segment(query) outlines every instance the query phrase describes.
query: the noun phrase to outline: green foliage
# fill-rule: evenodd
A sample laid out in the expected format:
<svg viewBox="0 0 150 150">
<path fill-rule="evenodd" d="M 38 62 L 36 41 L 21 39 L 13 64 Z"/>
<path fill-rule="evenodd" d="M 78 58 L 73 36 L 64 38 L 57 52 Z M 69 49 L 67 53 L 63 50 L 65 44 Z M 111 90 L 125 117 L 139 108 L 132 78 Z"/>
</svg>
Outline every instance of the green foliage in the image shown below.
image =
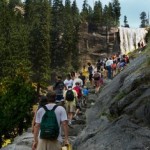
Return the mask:
<svg viewBox="0 0 150 150">
<path fill-rule="evenodd" d="M 5 78 L 1 81 L 0 90 L 0 115 L 0 137 L 4 136 L 3 137 L 2 140 L 4 140 L 8 138 L 14 138 L 17 134 L 21 134 L 22 133 L 24 129 L 26 129 L 30 126 L 32 117 L 31 113 L 32 107 L 33 102 L 35 94 L 33 87 L 32 87 L 30 82 L 28 82 L 28 80 L 19 74 L 13 79 L 9 78 Z M 1 142 L 0 145 L 2 144 Z"/>
<path fill-rule="evenodd" d="M 148 23 L 148 18 L 147 20 L 146 12 L 143 11 L 143 13 L 142 11 L 140 15 L 141 23 L 140 27 L 142 28 L 147 27 Z"/>
<path fill-rule="evenodd" d="M 62 42 L 63 30 L 64 26 L 63 21 L 64 16 L 63 13 L 64 5 L 63 7 L 62 1 L 58 0 L 53 0 L 52 11 L 52 23 L 51 36 L 52 34 L 51 39 L 51 68 L 54 69 L 56 67 L 58 67 L 62 66 L 63 62 L 62 57 L 63 59 L 63 53 Z"/>
<path fill-rule="evenodd" d="M 50 9 L 49 4 L 47 0 L 46 0 L 42 2 L 35 2 L 34 5 L 34 14 L 35 18 L 32 22 L 32 27 L 30 31 L 29 41 L 30 59 L 32 65 L 32 69 L 33 73 L 32 78 L 33 82 L 39 83 L 45 81 L 46 81 L 49 79 L 50 69 L 50 31 Z"/>
<path fill-rule="evenodd" d="M 9 5 L 12 10 L 16 5 L 17 5 L 21 4 L 21 0 L 9 0 Z"/>
<path fill-rule="evenodd" d="M 83 21 L 87 21 L 88 20 L 88 16 L 89 12 L 88 11 L 89 5 L 87 4 L 87 0 L 84 0 L 83 2 L 81 14 L 81 17 Z"/>
<path fill-rule="evenodd" d="M 102 9 L 102 4 L 99 0 L 98 2 L 96 1 L 94 6 L 93 17 L 93 21 L 94 23 L 98 23 L 102 24 L 102 12 L 103 14 Z"/>
<path fill-rule="evenodd" d="M 119 26 L 120 22 L 119 22 L 121 14 L 120 9 L 121 9 L 120 5 L 119 0 L 114 0 L 112 1 L 113 11 L 113 15 L 115 22 L 114 22 L 116 26 Z"/>
<path fill-rule="evenodd" d="M 2 11 L 0 13 L 1 16 L 4 16 L 0 18 L 0 55 L 1 60 L 0 63 L 0 71 L 1 73 L 0 78 L 2 78 L 8 76 L 15 76 L 16 69 L 17 69 L 20 64 L 24 64 L 28 69 L 30 66 L 30 64 L 28 58 L 28 45 L 27 47 L 28 39 L 28 30 L 27 32 L 26 27 L 23 23 L 23 17 L 19 14 L 15 15 L 15 12 L 10 9 L 6 3 L 3 3 L 2 5 L 3 7 Z"/>
</svg>

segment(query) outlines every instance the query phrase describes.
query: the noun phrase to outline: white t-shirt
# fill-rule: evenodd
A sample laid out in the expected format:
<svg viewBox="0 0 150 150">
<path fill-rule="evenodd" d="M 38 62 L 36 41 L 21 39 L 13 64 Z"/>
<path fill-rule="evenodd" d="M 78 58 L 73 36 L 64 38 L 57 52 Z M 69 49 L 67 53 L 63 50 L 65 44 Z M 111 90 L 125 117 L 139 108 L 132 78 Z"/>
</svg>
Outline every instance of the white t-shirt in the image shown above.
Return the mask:
<svg viewBox="0 0 150 150">
<path fill-rule="evenodd" d="M 73 84 L 73 80 L 71 79 L 69 79 L 71 80 L 65 79 L 64 83 L 66 86 L 68 90 L 68 86 L 71 86 L 71 88 Z"/>
<path fill-rule="evenodd" d="M 73 88 L 77 85 L 75 85 L 77 82 L 81 84 L 79 85 L 82 86 L 83 85 L 83 81 L 79 78 L 75 78 L 73 81 L 73 87 L 71 88 Z"/>
<path fill-rule="evenodd" d="M 67 116 L 66 111 L 62 106 L 58 106 L 55 110 L 56 115 L 57 119 L 60 129 L 59 135 L 57 140 L 61 142 L 62 142 L 61 131 L 61 125 L 60 127 L 61 122 L 67 120 Z M 37 111 L 36 118 L 35 122 L 37 123 L 41 123 L 42 118 L 45 112 L 44 108 L 41 108 Z M 47 104 L 46 107 L 49 109 L 47 110 L 51 110 L 56 104 Z"/>
<path fill-rule="evenodd" d="M 109 59 L 109 60 L 106 61 L 106 66 L 111 66 L 113 63 L 113 61 Z"/>
</svg>

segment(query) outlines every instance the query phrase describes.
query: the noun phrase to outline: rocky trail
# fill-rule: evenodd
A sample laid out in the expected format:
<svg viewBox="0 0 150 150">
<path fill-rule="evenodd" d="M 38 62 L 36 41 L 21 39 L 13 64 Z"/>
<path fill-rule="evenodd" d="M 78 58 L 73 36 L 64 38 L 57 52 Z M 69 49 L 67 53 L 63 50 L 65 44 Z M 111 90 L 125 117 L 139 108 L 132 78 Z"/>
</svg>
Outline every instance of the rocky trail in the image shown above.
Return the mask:
<svg viewBox="0 0 150 150">
<path fill-rule="evenodd" d="M 82 107 L 82 110 L 80 114 L 79 112 L 78 119 L 74 119 L 71 126 L 68 126 L 69 132 L 69 140 L 72 145 L 74 144 L 74 142 L 79 134 L 81 133 L 86 126 L 86 110 L 88 109 L 95 104 L 95 100 L 97 96 L 94 92 L 94 89 L 91 88 L 89 93 L 87 105 L 86 107 Z M 1 149 L 2 150 L 31 150 L 32 143 L 33 139 L 33 135 L 31 131 L 31 128 L 29 128 L 23 135 L 19 136 L 18 136 L 14 139 L 13 143 Z M 62 135 L 63 137 L 63 133 L 62 131 Z"/>
</svg>

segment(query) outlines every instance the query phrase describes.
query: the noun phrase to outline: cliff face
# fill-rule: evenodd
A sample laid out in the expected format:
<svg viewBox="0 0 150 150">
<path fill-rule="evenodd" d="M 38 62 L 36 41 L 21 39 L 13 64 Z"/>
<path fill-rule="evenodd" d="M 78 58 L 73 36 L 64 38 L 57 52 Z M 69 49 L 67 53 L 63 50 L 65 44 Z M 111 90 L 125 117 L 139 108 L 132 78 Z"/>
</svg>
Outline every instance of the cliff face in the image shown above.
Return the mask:
<svg viewBox="0 0 150 150">
<path fill-rule="evenodd" d="M 78 137 L 74 144 L 74 150 L 131 150 L 135 149 L 142 150 L 146 150 L 150 149 L 150 88 L 150 63 L 146 63 L 150 61 L 150 52 L 144 53 L 142 52 L 139 57 L 131 61 L 130 65 L 113 79 L 110 83 L 105 86 L 99 95 L 97 99 L 95 99 L 96 102 L 94 106 L 87 110 L 86 114 L 87 120 L 87 125 L 85 129 L 81 133 Z"/>
<path fill-rule="evenodd" d="M 95 63 L 95 60 L 106 57 L 112 55 L 112 53 L 117 53 L 119 50 L 119 36 L 118 29 L 116 28 L 111 28 L 109 29 L 105 27 L 99 27 L 95 30 L 91 30 L 89 29 L 90 25 L 88 23 L 84 23 L 80 26 L 79 37 L 80 37 L 79 40 L 78 49 L 79 47 L 80 56 L 81 64 L 86 64 L 86 62 L 90 62 L 88 61 Z"/>
<path fill-rule="evenodd" d="M 120 28 L 114 27 L 109 28 L 105 26 L 102 27 L 100 26 L 95 27 L 93 24 L 91 25 L 87 23 L 82 23 L 80 27 L 79 34 L 80 37 L 79 40 L 78 46 L 80 54 L 81 62 L 82 65 L 85 64 L 90 61 L 90 62 L 95 63 L 95 59 L 96 60 L 103 58 L 108 57 L 119 52 L 123 54 L 129 54 L 127 53 L 132 52 L 136 49 L 138 49 L 138 43 L 143 43 L 144 47 L 146 44 L 145 38 L 147 33 L 148 33 L 146 29 L 142 28 L 132 28 L 118 27 Z"/>
</svg>

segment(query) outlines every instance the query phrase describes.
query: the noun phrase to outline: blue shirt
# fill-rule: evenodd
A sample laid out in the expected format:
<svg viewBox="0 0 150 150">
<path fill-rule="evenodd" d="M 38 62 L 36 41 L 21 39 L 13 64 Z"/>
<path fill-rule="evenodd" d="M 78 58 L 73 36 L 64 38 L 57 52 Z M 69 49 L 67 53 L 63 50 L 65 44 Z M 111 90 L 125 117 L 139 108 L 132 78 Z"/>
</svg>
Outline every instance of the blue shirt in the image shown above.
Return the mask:
<svg viewBox="0 0 150 150">
<path fill-rule="evenodd" d="M 84 96 L 88 96 L 89 91 L 87 89 L 83 89 L 83 91 L 82 91 Z"/>
</svg>

